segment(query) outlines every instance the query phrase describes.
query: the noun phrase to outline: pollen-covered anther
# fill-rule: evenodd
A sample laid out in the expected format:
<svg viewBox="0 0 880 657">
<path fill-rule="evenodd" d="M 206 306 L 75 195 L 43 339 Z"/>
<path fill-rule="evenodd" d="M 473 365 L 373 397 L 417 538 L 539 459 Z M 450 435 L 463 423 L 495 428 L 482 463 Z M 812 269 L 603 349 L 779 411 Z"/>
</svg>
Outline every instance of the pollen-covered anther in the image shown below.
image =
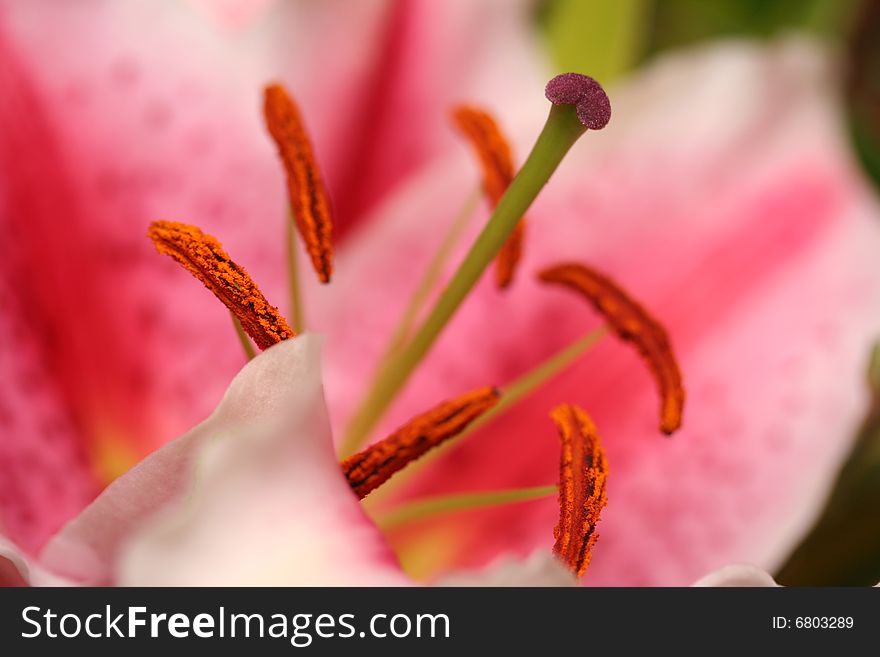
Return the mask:
<svg viewBox="0 0 880 657">
<path fill-rule="evenodd" d="M 559 493 L 560 513 L 558 525 L 554 528 L 554 553 L 579 577 L 584 574 L 590 563 L 592 549 L 598 537 L 596 530 L 602 509 L 607 505 L 606 488 L 608 465 L 595 425 L 587 414 L 575 405 L 565 404 L 553 409 L 551 416 L 559 430 L 561 446 Z"/>
<path fill-rule="evenodd" d="M 481 167 L 484 191 L 494 207 L 498 204 L 514 177 L 515 173 L 510 146 L 497 123 L 489 113 L 479 108 L 468 106 L 459 106 L 453 110 L 453 119 L 456 126 L 468 140 L 478 159 Z M 499 252 L 495 262 L 496 282 L 499 288 L 506 288 L 512 282 L 515 270 L 522 256 L 525 222 L 525 218 L 522 218 Z"/>
<path fill-rule="evenodd" d="M 148 235 L 159 252 L 170 256 L 197 278 L 235 315 L 244 330 L 254 341 L 261 350 L 296 335 L 275 307 L 271 306 L 245 270 L 234 262 L 224 250 L 219 241 L 192 225 L 169 221 L 155 221 L 149 226 Z"/>
<path fill-rule="evenodd" d="M 604 316 L 612 330 L 622 339 L 635 345 L 649 366 L 656 381 L 661 396 L 660 429 L 664 434 L 671 434 L 681 426 L 685 394 L 680 370 L 664 327 L 616 283 L 606 276 L 582 264 L 576 263 L 567 263 L 548 268 L 538 274 L 541 281 L 561 284 L 581 294 Z"/>
<path fill-rule="evenodd" d="M 264 89 L 264 115 L 267 128 L 276 145 L 287 175 L 288 194 L 292 213 L 298 230 L 320 281 L 326 283 L 331 280 L 333 265 L 333 224 L 330 200 L 298 107 L 284 87 L 279 84 L 271 84 Z"/>
<path fill-rule="evenodd" d="M 444 402 L 424 413 L 412 419 L 389 436 L 343 461 L 341 467 L 353 490 L 361 499 L 386 482 L 389 478 L 408 464 L 444 442 L 460 434 L 466 427 L 498 402 L 499 392 L 495 388 L 485 387 Z"/>
</svg>

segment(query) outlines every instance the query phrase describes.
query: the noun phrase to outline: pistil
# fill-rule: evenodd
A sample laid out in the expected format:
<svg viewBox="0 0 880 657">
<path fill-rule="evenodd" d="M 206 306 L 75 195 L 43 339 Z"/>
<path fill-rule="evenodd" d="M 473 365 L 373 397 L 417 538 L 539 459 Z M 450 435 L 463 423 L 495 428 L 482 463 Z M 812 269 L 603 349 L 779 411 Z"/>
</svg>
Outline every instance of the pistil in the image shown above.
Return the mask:
<svg viewBox="0 0 880 657">
<path fill-rule="evenodd" d="M 610 117 L 610 102 L 597 82 L 586 76 L 566 74 L 550 80 L 545 94 L 553 104 L 546 123 L 525 163 L 497 205 L 489 220 L 428 316 L 406 346 L 387 362 L 377 376 L 376 383 L 352 419 L 342 445 L 342 455 L 351 454 L 360 447 L 480 278 L 484 271 L 497 255 L 527 210 L 575 142 L 590 128 L 599 129 L 605 125 Z"/>
</svg>

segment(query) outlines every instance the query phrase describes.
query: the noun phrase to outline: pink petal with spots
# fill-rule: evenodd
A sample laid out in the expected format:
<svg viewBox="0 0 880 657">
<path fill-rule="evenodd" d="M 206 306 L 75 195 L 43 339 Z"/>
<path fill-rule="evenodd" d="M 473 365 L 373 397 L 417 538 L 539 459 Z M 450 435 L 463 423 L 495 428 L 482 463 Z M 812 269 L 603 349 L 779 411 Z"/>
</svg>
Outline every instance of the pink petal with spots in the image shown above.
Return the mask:
<svg viewBox="0 0 880 657">
<path fill-rule="evenodd" d="M 0 260 L 0 400 L 0 525 L 8 536 L 30 553 L 35 551 L 50 534 L 101 490 L 80 438 L 86 419 L 76 412 L 90 403 L 88 373 L 79 376 L 78 362 L 65 358 L 65 345 L 78 341 L 82 359 L 96 357 L 97 343 L 103 343 L 103 353 L 112 357 L 116 350 L 100 326 L 89 327 L 84 320 L 81 328 L 94 331 L 91 335 L 68 330 L 58 315 L 92 311 L 103 302 L 91 289 L 77 290 L 77 282 L 91 278 L 87 260 L 74 274 L 54 271 L 41 281 L 33 274 L 49 270 L 60 245 L 48 237 L 54 232 L 74 250 L 79 243 L 64 220 L 76 214 L 63 187 L 48 195 L 39 185 L 41 170 L 56 168 L 55 151 L 38 127 L 43 117 L 34 112 L 33 99 L 14 58 L 0 38 L 0 85 L 5 90 L 0 99 L 0 125 L 10 126 L 15 116 L 28 116 L 27 122 L 19 122 L 16 130 L 0 129 L 0 241 L 4 246 Z M 31 158 L 19 158 L 25 144 L 34 149 Z M 45 281 L 54 288 L 54 292 L 40 284 Z M 107 370 L 114 371 L 112 358 Z"/>
<path fill-rule="evenodd" d="M 101 488 L 87 461 L 83 448 L 76 418 L 72 417 L 56 379 L 57 365 L 40 352 L 40 338 L 52 338 L 33 308 L 28 308 L 18 293 L 27 289 L 26 282 L 17 276 L 16 267 L 21 264 L 13 256 L 2 263 L 3 272 L 0 276 L 0 366 L 4 375 L 0 378 L 0 530 L 31 554 L 35 553 L 50 532 L 56 531 L 69 518 L 89 502 Z"/>
<path fill-rule="evenodd" d="M 144 236 L 148 222 L 159 217 L 196 223 L 222 240 L 275 304 L 286 305 L 283 235 L 286 203 L 283 176 L 261 120 L 260 97 L 263 83 L 282 78 L 300 98 L 345 228 L 416 168 L 450 143 L 444 125 L 447 105 L 473 91 L 509 99 L 519 95 L 508 70 L 526 67 L 531 50 L 514 48 L 524 39 L 523 6 L 500 2 L 282 2 L 251 13 L 254 3 L 202 2 L 237 20 L 235 28 L 190 3 L 146 0 L 69 2 L 1 0 L 0 5 L 0 213 L 3 322 L 0 354 L 4 385 L 16 387 L 0 404 L 0 517 L 15 541 L 32 552 L 108 481 L 149 452 L 209 414 L 243 360 L 225 311 L 212 296 L 171 262 L 158 257 Z"/>
<path fill-rule="evenodd" d="M 376 435 L 382 434 L 430 402 L 482 384 L 505 384 L 601 322 L 581 298 L 536 284 L 528 274 L 562 259 L 589 261 L 621 282 L 666 324 L 681 362 L 688 395 L 683 429 L 669 440 L 657 433 L 658 403 L 652 380 L 633 349 L 610 338 L 531 398 L 486 427 L 420 477 L 404 496 L 546 484 L 558 478 L 558 441 L 547 413 L 560 401 L 579 403 L 593 415 L 606 444 L 611 469 L 608 497 L 586 583 L 600 585 L 687 584 L 724 563 L 744 560 L 772 570 L 814 517 L 864 410 L 863 369 L 870 341 L 880 332 L 880 274 L 875 265 L 880 242 L 880 215 L 849 160 L 831 97 L 833 80 L 824 55 L 811 44 L 790 41 L 763 46 L 729 42 L 663 59 L 622 88 L 610 91 L 615 114 L 605 131 L 586 134 L 533 208 L 523 272 L 513 289 L 502 295 L 485 279 L 442 337 Z M 381 223 L 340 252 L 335 301 L 322 310 L 328 333 L 327 383 L 332 418 L 343 426 L 438 235 L 477 177 L 472 165 L 461 158 L 439 166 L 383 208 Z M 415 570 L 425 577 L 452 567 L 481 566 L 508 549 L 522 554 L 550 544 L 558 510 L 553 500 L 543 500 L 413 526 L 393 537 L 405 563 L 424 553 Z"/>
</svg>

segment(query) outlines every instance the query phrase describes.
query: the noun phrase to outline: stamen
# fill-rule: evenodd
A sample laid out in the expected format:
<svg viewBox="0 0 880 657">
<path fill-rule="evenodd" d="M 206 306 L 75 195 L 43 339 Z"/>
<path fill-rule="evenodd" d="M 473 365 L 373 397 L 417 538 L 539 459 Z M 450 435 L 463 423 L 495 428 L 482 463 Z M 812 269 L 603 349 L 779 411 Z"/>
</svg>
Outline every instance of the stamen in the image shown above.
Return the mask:
<svg viewBox="0 0 880 657">
<path fill-rule="evenodd" d="M 554 531 L 555 542 L 554 551 L 570 568 L 579 577 L 584 574 L 590 562 L 592 549 L 598 537 L 596 530 L 601 511 L 607 503 L 606 488 L 608 465 L 595 425 L 583 410 L 571 404 L 564 404 L 553 410 L 551 416 L 559 429 L 562 446 L 560 464 L 560 520 Z"/>
<path fill-rule="evenodd" d="M 673 352 L 666 332 L 662 325 L 616 283 L 609 278 L 581 264 L 571 263 L 558 265 L 540 272 L 538 277 L 545 282 L 562 284 L 582 294 L 607 320 L 610 326 L 621 339 L 633 343 L 647 362 L 657 383 L 661 396 L 660 429 L 664 434 L 671 434 L 681 426 L 685 395 L 679 367 Z"/>
<path fill-rule="evenodd" d="M 230 314 L 233 324 L 234 329 L 241 345 L 244 353 L 247 360 L 252 360 L 256 355 L 254 347 L 250 339 L 242 327 L 238 319 L 231 311 Z"/>
<path fill-rule="evenodd" d="M 244 269 L 231 260 L 218 241 L 195 226 L 169 221 L 156 221 L 149 226 L 148 235 L 159 252 L 170 256 L 197 278 L 230 310 L 240 323 L 243 329 L 254 341 L 260 349 L 265 349 L 295 334 L 275 307 L 271 306 Z"/>
<path fill-rule="evenodd" d="M 305 321 L 303 297 L 300 284 L 299 261 L 297 250 L 299 246 L 295 224 L 295 220 L 292 216 L 286 223 L 286 248 L 290 302 L 291 322 L 294 330 L 298 333 L 305 331 Z"/>
<path fill-rule="evenodd" d="M 398 471 L 436 446 L 457 435 L 473 421 L 497 402 L 499 395 L 497 390 L 487 386 L 442 403 L 430 410 L 414 418 L 391 435 L 343 461 L 341 466 L 352 488 L 361 499 L 380 486 Z"/>
<path fill-rule="evenodd" d="M 333 246 L 332 239 L 332 218 L 329 198 L 298 108 L 283 86 L 276 83 L 266 87 L 264 95 L 264 114 L 267 127 L 276 144 L 287 174 L 288 189 L 291 208 L 297 227 L 312 261 L 313 266 L 321 282 L 329 283 L 332 273 Z"/>
<path fill-rule="evenodd" d="M 510 146 L 493 117 L 483 110 L 474 107 L 460 106 L 453 111 L 454 123 L 469 140 L 481 164 L 484 190 L 494 206 L 498 204 L 513 179 L 515 174 Z M 499 288 L 506 288 L 512 281 L 516 266 L 521 259 L 524 237 L 525 218 L 522 218 L 499 252 L 495 262 L 496 281 Z"/>
</svg>

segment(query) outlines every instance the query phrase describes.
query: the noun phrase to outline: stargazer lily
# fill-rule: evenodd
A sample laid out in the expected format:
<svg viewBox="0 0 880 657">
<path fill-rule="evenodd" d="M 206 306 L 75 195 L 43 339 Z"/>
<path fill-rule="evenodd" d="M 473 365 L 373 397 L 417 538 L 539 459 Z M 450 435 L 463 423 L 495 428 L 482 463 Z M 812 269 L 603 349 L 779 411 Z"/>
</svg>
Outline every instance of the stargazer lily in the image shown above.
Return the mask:
<svg viewBox="0 0 880 657">
<path fill-rule="evenodd" d="M 464 152 L 437 151 L 411 174 L 396 177 L 358 229 L 334 245 L 322 195 L 335 197 L 334 175 L 317 167 L 325 152 L 302 127 L 280 86 L 268 87 L 264 113 L 287 174 L 259 170 L 287 187 L 294 221 L 316 275 L 314 284 L 293 267 L 306 298 L 296 295 L 290 324 L 272 305 L 284 276 L 268 275 L 264 296 L 208 233 L 220 236 L 236 258 L 262 273 L 261 254 L 273 231 L 213 216 L 208 223 L 156 222 L 149 233 L 160 250 L 178 259 L 228 305 L 262 353 L 245 366 L 210 419 L 134 467 L 49 540 L 51 525 L 29 521 L 39 510 L 43 483 L 14 481 L 2 505 L 7 533 L 35 554 L 34 579 L 63 576 L 79 582 L 160 583 L 405 583 L 384 541 L 356 503 L 363 494 L 409 575 L 424 579 L 545 547 L 556 524 L 555 560 L 535 559 L 582 575 L 594 555 L 585 582 L 614 584 L 683 584 L 730 560 L 748 560 L 772 568 L 810 519 L 846 442 L 827 438 L 845 435 L 859 414 L 859 367 L 880 306 L 873 255 L 879 242 L 875 217 L 842 149 L 826 91 L 824 57 L 812 45 L 790 42 L 765 47 L 737 44 L 671 57 L 615 93 L 615 121 L 567 160 L 522 225 L 523 214 L 575 136 L 551 121 L 515 180 L 512 153 L 492 112 L 517 135 L 535 133 L 530 104 L 505 89 L 455 113 L 457 124 L 479 156 L 482 184 L 494 213 L 436 300 L 425 299 L 458 250 L 443 234 L 478 179 Z M 163 347 L 186 346 L 169 369 L 168 405 L 194 414 L 228 378 L 214 376 L 231 362 L 219 316 L 174 273 L 120 259 L 82 263 L 148 281 L 149 300 L 161 299 Z M 33 308 L 73 283 L 96 298 L 60 297 L 62 315 L 91 320 L 71 344 L 110 345 L 118 335 L 103 309 L 105 287 L 49 277 L 34 288 Z M 565 75 L 548 87 L 548 96 L 583 128 L 604 125 L 596 84 Z M 56 201 L 74 196 L 75 178 L 47 201 L 29 195 L 29 181 L 54 162 L 43 147 L 12 185 L 12 202 L 43 223 L 62 208 L 86 211 Z M 17 93 L 5 110 L 51 146 L 40 102 L 12 57 L 3 72 Z M 53 268 L 90 244 L 85 235 L 60 230 L 47 245 L 24 231 L 25 260 Z M 117 427 L 146 425 L 103 416 L 96 390 L 114 391 L 102 385 L 76 398 L 92 432 L 112 448 Z M 327 333 L 323 380 L 343 463 L 334 458 L 312 336 L 295 334 L 299 324 Z M 71 440 L 65 450 L 34 449 L 38 472 L 64 472 Z M 68 516 L 89 497 L 88 465 L 81 462 L 68 507 Z M 206 176 L 221 196 L 239 200 L 240 176 Z M 688 412 L 673 441 L 657 438 L 657 387 L 660 392 L 659 426 L 665 433 L 679 429 L 684 394 L 678 362 L 688 388 Z M 604 336 L 610 332 L 635 345 L 650 367 L 649 378 L 626 350 Z M 464 409 L 474 415 L 456 426 L 458 446 L 426 450 L 454 437 L 443 428 Z M 426 116 L 407 107 L 398 120 L 431 133 Z M 15 357 L 25 362 L 47 342 L 28 335 Z M 601 344 L 550 385 L 539 386 L 601 340 Z M 607 479 L 610 504 L 603 512 L 602 541 L 594 542 Z M 354 163 L 342 190 L 356 189 L 363 167 Z M 100 372 L 107 355 L 95 348 L 87 371 Z M 564 440 L 546 438 L 550 408 Z M 46 407 L 54 409 L 58 389 L 42 387 Z M 76 380 L 76 361 L 62 361 L 66 380 Z M 115 313 L 127 306 L 117 295 L 106 295 Z M 19 467 L 27 450 L 10 451 L 9 462 Z M 603 431 L 605 453 L 583 408 Z M 26 562 L 17 550 L 6 568 Z M 530 85 L 528 64 L 516 84 Z M 563 294 L 569 286 L 590 303 Z M 455 223 L 451 235 L 475 230 Z M 114 232 L 96 231 L 105 246 Z M 495 260 L 495 277 L 481 276 Z"/>
</svg>

